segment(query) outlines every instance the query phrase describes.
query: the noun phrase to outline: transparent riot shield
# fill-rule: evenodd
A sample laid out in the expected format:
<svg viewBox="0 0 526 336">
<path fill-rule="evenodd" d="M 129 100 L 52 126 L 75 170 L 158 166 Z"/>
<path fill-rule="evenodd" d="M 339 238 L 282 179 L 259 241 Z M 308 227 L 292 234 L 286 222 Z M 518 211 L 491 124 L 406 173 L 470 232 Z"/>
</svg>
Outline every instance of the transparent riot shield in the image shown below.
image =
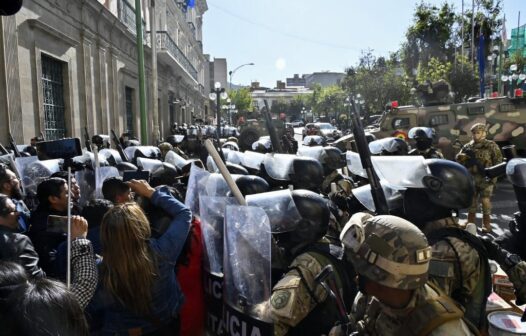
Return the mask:
<svg viewBox="0 0 526 336">
<path fill-rule="evenodd" d="M 226 207 L 225 218 L 224 257 L 223 261 L 225 278 L 224 283 L 224 296 L 225 308 L 224 319 L 230 335 L 244 334 L 249 335 L 273 335 L 273 326 L 270 312 L 271 278 L 271 233 L 269 220 L 263 209 L 256 207 L 230 205 Z"/>
<path fill-rule="evenodd" d="M 144 158 L 140 157 L 138 158 L 137 159 L 137 167 L 138 167 L 142 170 L 147 170 L 151 172 L 155 171 L 157 169 L 162 166 L 162 161 L 156 159 Z"/>
<path fill-rule="evenodd" d="M 356 188 L 351 191 L 358 201 L 367 209 L 372 212 L 375 212 L 376 210 L 373 197 L 371 192 L 371 188 L 369 184 Z M 400 209 L 403 205 L 403 198 L 402 194 L 398 191 L 394 189 L 390 188 L 382 183 L 382 187 L 387 203 L 389 210 L 393 210 Z"/>
<path fill-rule="evenodd" d="M 282 181 L 290 181 L 290 175 L 293 171 L 293 162 L 297 157 L 296 155 L 286 154 L 267 154 L 263 162 L 263 164 L 267 173 L 272 179 Z"/>
<path fill-rule="evenodd" d="M 265 154 L 249 151 L 245 151 L 243 157 L 242 155 L 242 160 L 241 164 L 246 167 L 252 169 L 257 170 L 259 171 L 264 160 L 266 156 Z"/>
<path fill-rule="evenodd" d="M 104 181 L 108 178 L 113 177 L 120 177 L 119 172 L 117 168 L 115 167 L 107 166 L 109 167 L 105 167 L 95 168 L 95 187 L 96 185 L 95 192 L 95 198 L 101 198 L 103 197 L 102 192 L 102 185 Z"/>
<path fill-rule="evenodd" d="M 185 200 L 185 204 L 193 213 L 198 214 L 200 213 L 199 200 L 200 190 L 203 190 L 205 185 L 206 180 L 210 174 L 210 173 L 203 169 L 198 167 L 194 164 L 191 165 L 190 173 Z"/>
<path fill-rule="evenodd" d="M 173 151 L 168 151 L 165 157 L 165 162 L 167 162 L 172 164 L 180 170 L 190 162 Z"/>
<path fill-rule="evenodd" d="M 380 179 L 382 184 L 396 190 L 402 190 L 408 188 L 424 188 L 422 180 L 424 176 L 430 175 L 430 171 L 425 163 L 425 159 L 420 156 L 376 156 L 371 158 L 372 163 L 376 173 Z M 366 178 L 368 177 L 362 165 L 359 154 L 351 151 L 347 151 L 346 155 L 349 171 L 354 174 Z"/>
<path fill-rule="evenodd" d="M 225 210 L 227 205 L 236 205 L 237 201 L 231 197 L 218 197 L 202 196 L 199 198 L 200 208 L 200 218 L 203 236 L 204 256 L 203 271 L 205 290 L 206 316 L 207 315 L 205 327 L 208 332 L 213 335 L 222 335 L 226 334 L 226 329 L 223 317 L 223 262 L 224 240 L 224 220 Z"/>
<path fill-rule="evenodd" d="M 215 162 L 211 156 L 209 156 L 211 155 L 207 156 L 206 166 L 208 171 L 214 173 L 220 172 L 219 171 L 219 169 L 215 163 Z"/>
<path fill-rule="evenodd" d="M 81 196 L 78 204 L 82 207 L 90 200 L 95 198 L 95 190 L 96 186 L 95 179 L 95 171 L 90 169 L 83 169 L 75 172 L 75 178 L 79 187 L 81 191 Z"/>
<path fill-rule="evenodd" d="M 229 152 L 225 153 L 225 157 L 226 161 L 230 162 L 230 163 L 242 165 L 244 153 L 237 151 L 227 151 Z"/>
<path fill-rule="evenodd" d="M 526 187 L 526 159 L 522 158 L 515 158 L 510 160 L 506 166 L 506 173 L 509 181 L 515 186 L 523 188 Z"/>
<path fill-rule="evenodd" d="M 303 146 L 298 149 L 298 155 L 301 156 L 309 157 L 315 159 L 321 163 L 322 164 L 324 163 L 325 155 L 325 151 L 324 147 L 320 146 L 307 147 Z"/>
<path fill-rule="evenodd" d="M 247 205 L 259 207 L 263 209 L 270 221 L 272 232 L 278 233 L 287 232 L 294 230 L 297 223 L 301 218 L 301 216 L 297 209 L 289 189 L 285 190 L 273 191 L 251 195 L 247 195 L 246 198 Z"/>
<path fill-rule="evenodd" d="M 118 151 L 114 149 L 104 148 L 99 151 L 99 157 L 101 157 L 105 159 L 110 165 L 114 166 L 118 164 L 123 162 L 123 161 Z"/>
<path fill-rule="evenodd" d="M 22 185 L 26 194 L 26 195 L 31 194 L 36 195 L 37 185 L 54 173 L 60 171 L 59 160 L 60 159 L 40 161 L 35 155 L 30 157 L 19 157 L 15 158 L 15 164 L 20 174 Z"/>
</svg>

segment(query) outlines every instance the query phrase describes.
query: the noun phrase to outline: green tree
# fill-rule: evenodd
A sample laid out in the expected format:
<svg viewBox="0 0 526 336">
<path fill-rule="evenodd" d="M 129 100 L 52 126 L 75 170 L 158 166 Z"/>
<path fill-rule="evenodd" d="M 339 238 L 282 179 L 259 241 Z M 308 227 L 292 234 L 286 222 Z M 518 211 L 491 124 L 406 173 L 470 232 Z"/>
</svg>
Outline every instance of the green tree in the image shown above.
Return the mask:
<svg viewBox="0 0 526 336">
<path fill-rule="evenodd" d="M 323 88 L 321 90 L 314 107 L 315 112 L 320 116 L 324 115 L 324 116 L 337 119 L 339 114 L 344 111 L 343 106 L 344 101 L 346 97 L 346 94 L 343 89 L 339 86 L 335 86 L 337 85 Z"/>
<path fill-rule="evenodd" d="M 253 103 L 250 90 L 247 88 L 242 88 L 237 90 L 233 90 L 229 92 L 229 96 L 231 100 L 231 103 L 235 105 L 237 110 L 240 112 L 245 113 L 253 110 Z"/>
</svg>

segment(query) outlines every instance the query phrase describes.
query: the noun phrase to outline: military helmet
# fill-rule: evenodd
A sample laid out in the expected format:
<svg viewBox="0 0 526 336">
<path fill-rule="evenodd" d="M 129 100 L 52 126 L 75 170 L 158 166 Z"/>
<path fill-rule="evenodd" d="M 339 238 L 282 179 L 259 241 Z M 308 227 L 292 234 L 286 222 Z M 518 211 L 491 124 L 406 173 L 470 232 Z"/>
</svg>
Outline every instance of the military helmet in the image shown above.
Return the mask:
<svg viewBox="0 0 526 336">
<path fill-rule="evenodd" d="M 298 157 L 293 160 L 292 167 L 293 165 L 293 173 L 290 174 L 291 181 L 295 189 L 299 189 L 318 190 L 321 185 L 323 181 L 324 172 L 321 163 L 317 160 L 313 158 L 307 157 Z"/>
<path fill-rule="evenodd" d="M 419 288 L 427 282 L 428 276 L 429 262 L 431 258 L 431 249 L 424 234 L 413 224 L 406 220 L 399 217 L 388 215 L 373 216 L 366 213 L 356 213 L 351 218 L 342 231 L 340 238 L 345 248 L 345 252 L 359 274 L 375 282 L 387 287 L 407 290 Z"/>
<path fill-rule="evenodd" d="M 236 142 L 234 143 L 238 144 L 238 139 L 236 137 L 232 136 L 231 136 L 227 138 L 227 142 Z"/>
<path fill-rule="evenodd" d="M 471 127 L 470 131 L 473 133 L 478 131 L 482 131 L 486 132 L 486 125 L 482 123 L 476 123 Z"/>
<path fill-rule="evenodd" d="M 161 151 L 168 151 L 173 149 L 173 146 L 169 143 L 167 142 L 163 142 L 158 145 L 158 146 Z"/>
</svg>

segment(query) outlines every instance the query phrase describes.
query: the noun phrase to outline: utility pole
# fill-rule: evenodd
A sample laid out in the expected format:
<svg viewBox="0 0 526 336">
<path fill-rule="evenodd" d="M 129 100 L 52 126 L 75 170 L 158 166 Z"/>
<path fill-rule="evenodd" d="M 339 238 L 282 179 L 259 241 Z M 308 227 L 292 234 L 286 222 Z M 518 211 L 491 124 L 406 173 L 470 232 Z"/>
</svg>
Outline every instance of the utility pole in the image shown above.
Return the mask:
<svg viewBox="0 0 526 336">
<path fill-rule="evenodd" d="M 461 55 L 464 56 L 464 0 L 462 0 L 461 18 L 462 19 L 461 30 Z"/>
<path fill-rule="evenodd" d="M 475 30 L 475 0 L 472 0 L 472 12 L 471 33 L 471 59 L 472 67 L 474 67 L 474 54 L 475 48 L 474 50 L 475 42 L 475 36 L 474 38 Z"/>
<path fill-rule="evenodd" d="M 156 37 L 155 4 L 155 0 L 150 0 L 150 30 L 151 50 L 152 54 L 151 58 L 152 64 L 152 104 L 153 126 L 153 144 L 156 146 L 160 139 L 159 122 L 158 99 L 158 75 L 157 68 Z"/>
<path fill-rule="evenodd" d="M 144 145 L 148 143 L 147 123 L 146 108 L 145 78 L 144 67 L 144 55 L 143 38 L 142 19 L 141 0 L 135 0 L 136 28 L 136 37 L 138 60 L 139 88 L 140 119 L 140 125 L 141 123 L 140 131 L 141 135 L 140 139 L 142 144 Z"/>
</svg>

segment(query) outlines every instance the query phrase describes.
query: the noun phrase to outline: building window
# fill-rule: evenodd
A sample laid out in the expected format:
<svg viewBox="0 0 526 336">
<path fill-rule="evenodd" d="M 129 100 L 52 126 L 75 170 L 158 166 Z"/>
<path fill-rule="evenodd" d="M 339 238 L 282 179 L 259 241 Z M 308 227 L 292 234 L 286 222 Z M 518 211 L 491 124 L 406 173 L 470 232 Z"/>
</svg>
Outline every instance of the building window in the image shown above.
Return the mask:
<svg viewBox="0 0 526 336">
<path fill-rule="evenodd" d="M 126 86 L 125 89 L 125 97 L 126 119 L 126 131 L 132 134 L 134 129 L 133 124 L 133 103 L 134 89 L 130 87 Z"/>
<path fill-rule="evenodd" d="M 44 121 L 44 131 L 46 140 L 54 140 L 66 137 L 65 116 L 64 89 L 63 76 L 63 63 L 57 60 L 42 54 L 41 60 L 42 64 L 42 77 L 43 99 Z"/>
</svg>

